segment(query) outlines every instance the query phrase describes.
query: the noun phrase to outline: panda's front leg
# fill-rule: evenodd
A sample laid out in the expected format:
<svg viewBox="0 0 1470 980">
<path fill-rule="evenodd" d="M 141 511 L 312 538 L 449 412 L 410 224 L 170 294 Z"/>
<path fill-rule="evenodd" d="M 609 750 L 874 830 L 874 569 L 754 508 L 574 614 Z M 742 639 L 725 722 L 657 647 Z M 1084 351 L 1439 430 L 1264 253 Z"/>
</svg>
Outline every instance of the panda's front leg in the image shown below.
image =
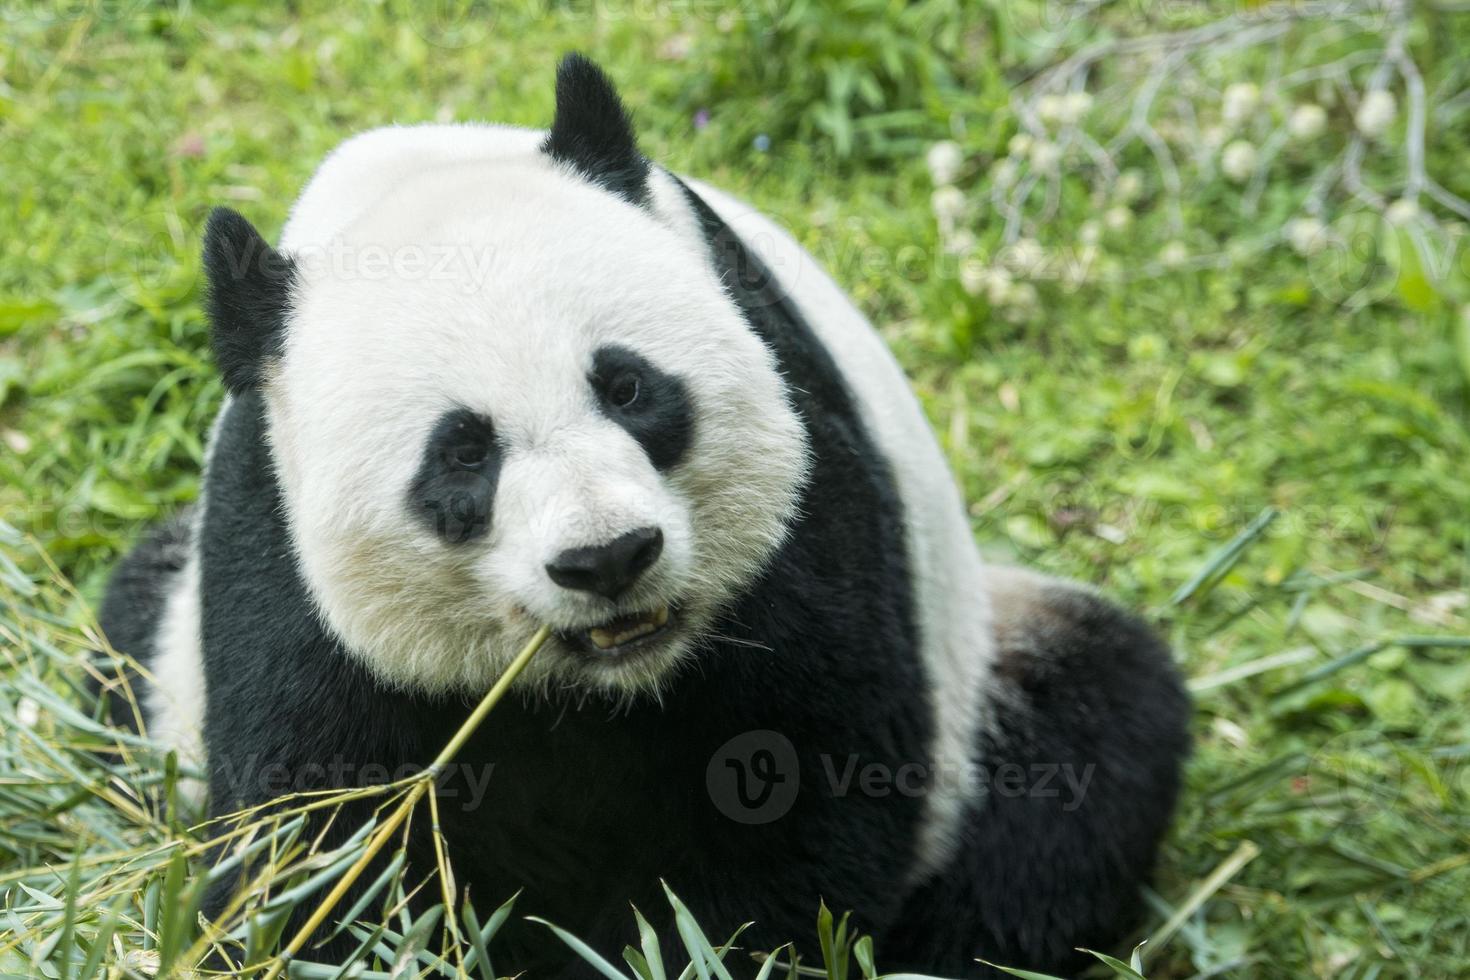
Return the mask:
<svg viewBox="0 0 1470 980">
<path fill-rule="evenodd" d="M 333 650 L 288 646 L 258 650 L 256 663 L 215 670 L 209 691 L 210 711 L 206 732 L 210 785 L 210 813 L 217 835 L 235 827 L 230 815 L 245 814 L 244 820 L 270 832 L 269 815 L 307 803 L 305 794 L 374 788 L 421 769 L 426 756 L 409 727 L 398 724 L 405 711 Z M 309 811 L 295 841 L 321 854 L 339 848 L 372 820 L 386 796 L 372 795 Z M 237 903 L 239 888 L 259 892 L 258 880 L 274 850 L 268 848 L 249 862 L 242 862 L 211 884 L 202 911 L 214 922 Z M 346 931 L 327 939 L 336 921 L 332 918 L 300 953 L 299 958 L 327 963 L 339 962 L 355 950 L 358 942 Z M 419 819 L 407 837 L 409 865 L 415 869 L 435 866 L 425 819 Z M 358 883 L 337 905 L 338 912 L 345 912 L 390 859 L 386 852 L 358 878 Z M 293 937 L 325 894 L 325 889 L 301 901 L 285 926 L 283 937 Z M 234 838 L 217 848 L 211 859 L 217 865 L 243 843 Z M 281 676 L 294 678 L 295 683 L 277 684 Z"/>
<path fill-rule="evenodd" d="M 988 571 L 997 632 L 997 655 L 988 719 L 977 755 L 983 790 L 971 806 L 962 847 L 946 872 L 920 887 L 877 952 L 886 969 L 920 968 L 950 976 L 1000 976 L 975 963 L 979 957 L 1002 965 L 1069 975 L 1087 963 L 1076 947 L 1108 949 L 1123 941 L 1142 915 L 1140 889 L 1151 873 L 1160 839 L 1168 826 L 1188 749 L 1189 702 L 1167 647 L 1146 625 L 1088 588 L 1011 568 Z"/>
</svg>

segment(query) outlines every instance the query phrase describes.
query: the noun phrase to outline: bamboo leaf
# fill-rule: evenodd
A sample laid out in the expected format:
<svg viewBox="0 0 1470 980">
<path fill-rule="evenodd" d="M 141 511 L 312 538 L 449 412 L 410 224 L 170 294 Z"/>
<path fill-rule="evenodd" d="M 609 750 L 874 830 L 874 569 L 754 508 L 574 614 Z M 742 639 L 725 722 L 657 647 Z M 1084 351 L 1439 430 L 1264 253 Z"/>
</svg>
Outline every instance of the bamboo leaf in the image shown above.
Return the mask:
<svg viewBox="0 0 1470 980">
<path fill-rule="evenodd" d="M 641 912 L 635 906 L 633 910 L 639 931 L 643 959 L 648 968 L 650 980 L 666 980 L 666 976 L 658 936 Z"/>
<path fill-rule="evenodd" d="M 608 980 L 631 980 L 584 942 L 566 931 L 544 919 L 528 915 L 527 920 L 546 926 L 565 944 L 570 948 L 585 962 Z"/>
</svg>

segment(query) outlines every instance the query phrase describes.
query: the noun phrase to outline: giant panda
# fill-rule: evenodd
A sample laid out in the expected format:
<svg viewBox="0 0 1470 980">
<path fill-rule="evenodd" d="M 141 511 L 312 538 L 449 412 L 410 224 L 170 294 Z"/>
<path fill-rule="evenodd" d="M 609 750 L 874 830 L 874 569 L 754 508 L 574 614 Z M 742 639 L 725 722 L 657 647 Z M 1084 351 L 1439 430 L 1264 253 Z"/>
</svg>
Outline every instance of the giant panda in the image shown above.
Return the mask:
<svg viewBox="0 0 1470 980">
<path fill-rule="evenodd" d="M 1146 626 L 1086 586 L 981 562 L 945 459 L 898 365 L 865 318 L 783 229 L 731 196 L 645 159 L 612 83 L 589 59 L 562 60 L 549 132 L 493 125 L 395 126 L 352 137 L 324 161 L 293 208 L 276 249 L 236 212 L 216 209 L 203 236 L 212 349 L 228 395 L 211 435 L 199 504 L 153 531 L 115 570 L 100 616 L 113 645 L 146 665 L 143 720 L 152 736 L 206 772 L 209 813 L 224 815 L 292 791 L 347 786 L 429 761 L 541 623 L 554 634 L 443 778 L 442 826 L 459 888 L 483 906 L 522 890 L 516 909 L 560 924 L 611 958 L 636 935 L 630 901 L 677 947 L 662 880 L 717 938 L 750 920 L 741 946 L 767 950 L 789 941 L 811 959 L 817 905 L 852 911 L 884 968 L 951 976 L 989 975 L 977 958 L 1034 970 L 1075 971 L 1080 947 L 1106 948 L 1126 939 L 1175 801 L 1187 744 L 1188 702 L 1168 650 Z M 542 927 L 521 922 L 498 936 L 497 967 L 546 977 L 588 970 Z M 424 871 L 432 861 L 427 819 L 415 821 L 409 856 Z M 330 843 L 362 823 L 370 801 L 323 825 Z M 206 903 L 217 915 L 238 879 L 225 874 Z M 302 955 L 329 959 L 353 948 L 342 936 Z"/>
</svg>

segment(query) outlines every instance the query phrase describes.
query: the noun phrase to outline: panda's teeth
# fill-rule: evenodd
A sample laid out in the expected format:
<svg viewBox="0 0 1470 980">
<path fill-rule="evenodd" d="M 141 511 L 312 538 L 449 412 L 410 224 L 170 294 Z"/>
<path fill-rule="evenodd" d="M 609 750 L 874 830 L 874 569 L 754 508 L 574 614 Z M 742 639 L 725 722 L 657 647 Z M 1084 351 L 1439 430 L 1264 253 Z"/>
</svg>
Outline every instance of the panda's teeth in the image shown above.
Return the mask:
<svg viewBox="0 0 1470 980">
<path fill-rule="evenodd" d="M 587 634 L 593 645 L 602 650 L 607 650 L 630 642 L 657 631 L 665 626 L 669 619 L 669 608 L 665 605 L 649 614 L 647 618 L 627 625 L 625 629 L 615 630 L 604 627 L 596 627 L 589 629 Z"/>
</svg>

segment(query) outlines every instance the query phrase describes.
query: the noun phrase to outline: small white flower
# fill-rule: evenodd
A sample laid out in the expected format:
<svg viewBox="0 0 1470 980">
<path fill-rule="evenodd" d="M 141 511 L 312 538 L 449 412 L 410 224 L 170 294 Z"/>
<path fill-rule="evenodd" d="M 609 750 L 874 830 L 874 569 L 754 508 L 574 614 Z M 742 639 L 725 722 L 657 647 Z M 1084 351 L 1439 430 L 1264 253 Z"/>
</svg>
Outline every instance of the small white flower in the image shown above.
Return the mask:
<svg viewBox="0 0 1470 980">
<path fill-rule="evenodd" d="M 1019 176 L 1020 167 L 1016 160 L 1008 157 L 999 160 L 993 165 L 990 171 L 990 179 L 993 185 L 1004 189 L 1013 185 Z"/>
<path fill-rule="evenodd" d="M 25 455 L 29 453 L 32 447 L 32 440 L 24 433 L 14 429 L 8 429 L 0 430 L 0 437 L 10 449 L 19 455 Z"/>
<path fill-rule="evenodd" d="M 1416 201 L 1404 198 L 1395 201 L 1387 207 L 1384 213 L 1385 218 L 1391 225 L 1402 226 L 1410 224 L 1418 218 L 1420 210 Z"/>
<path fill-rule="evenodd" d="M 1396 116 L 1396 101 L 1391 93 L 1382 89 L 1377 89 L 1367 93 L 1360 104 L 1355 117 L 1355 125 L 1360 133 L 1370 138 L 1378 137 L 1385 132 Z"/>
<path fill-rule="evenodd" d="M 27 729 L 34 729 L 40 720 L 40 709 L 38 703 L 28 696 L 24 696 L 19 699 L 16 708 L 16 717 L 20 724 Z"/>
<path fill-rule="evenodd" d="M 1105 212 L 1103 217 L 1104 223 L 1109 230 L 1117 232 L 1127 229 L 1133 220 L 1133 212 L 1124 205 L 1116 205 Z"/>
<path fill-rule="evenodd" d="M 1008 273 L 1004 269 L 998 268 L 990 268 L 985 271 L 981 279 L 980 284 L 986 295 L 987 302 L 994 306 L 1002 306 L 1009 302 L 1014 286 L 1013 281 Z"/>
<path fill-rule="evenodd" d="M 1222 116 L 1226 124 L 1232 127 L 1237 127 L 1248 119 L 1258 106 L 1260 101 L 1260 91 L 1255 84 L 1247 82 L 1230 84 L 1223 93 Z"/>
<path fill-rule="evenodd" d="M 1033 143 L 1033 137 L 1029 134 L 1023 132 L 1013 135 L 1008 142 L 1008 151 L 1012 156 L 1019 157 L 1027 156 Z"/>
<path fill-rule="evenodd" d="M 1249 179 L 1255 171 L 1257 163 L 1257 150 L 1252 144 L 1244 140 L 1238 140 L 1231 143 L 1224 149 L 1221 160 L 1221 168 L 1227 178 L 1236 183 L 1243 183 Z"/>
<path fill-rule="evenodd" d="M 977 243 L 975 235 L 967 229 L 961 228 L 953 232 L 944 242 L 944 250 L 950 254 L 965 255 L 972 251 Z"/>
<path fill-rule="evenodd" d="M 959 279 L 962 289 L 971 296 L 979 295 L 986 287 L 989 275 L 989 269 L 979 258 L 971 257 L 962 262 L 959 268 Z"/>
<path fill-rule="evenodd" d="M 1229 135 L 1229 131 L 1225 127 L 1217 125 L 1213 125 L 1205 128 L 1200 134 L 1205 146 L 1211 149 L 1217 148 L 1224 144 Z"/>
<path fill-rule="evenodd" d="M 1119 200 L 1128 203 L 1135 201 L 1141 193 L 1143 188 L 1143 179 L 1138 171 L 1130 169 L 1121 173 L 1116 181 L 1115 192 Z"/>
<path fill-rule="evenodd" d="M 1012 291 L 1010 298 L 1010 304 L 1017 307 L 1034 306 L 1039 304 L 1039 295 L 1035 286 L 1030 283 L 1017 283 Z"/>
<path fill-rule="evenodd" d="M 1299 217 L 1288 222 L 1285 228 L 1285 235 L 1292 249 L 1300 255 L 1308 256 L 1319 254 L 1328 244 L 1325 225 L 1314 217 Z"/>
<path fill-rule="evenodd" d="M 1322 134 L 1326 129 L 1327 117 L 1325 109 L 1314 103 L 1304 103 L 1299 105 L 1292 111 L 1287 124 L 1288 133 L 1295 139 L 1305 141 L 1314 139 Z"/>
<path fill-rule="evenodd" d="M 926 155 L 926 162 L 933 182 L 937 185 L 951 184 L 957 176 L 964 160 L 963 151 L 957 143 L 951 140 L 935 142 L 929 149 Z"/>
<path fill-rule="evenodd" d="M 666 60 L 677 61 L 685 60 L 693 50 L 694 44 L 694 36 L 685 32 L 668 37 L 658 48 L 658 56 Z"/>
<path fill-rule="evenodd" d="M 1045 140 L 1041 140 L 1034 143 L 1031 149 L 1030 158 L 1033 166 L 1041 172 L 1048 173 L 1055 170 L 1061 159 L 1061 149 L 1054 143 Z"/>
<path fill-rule="evenodd" d="M 1023 323 L 1032 319 L 1039 310 L 1039 296 L 1035 287 L 1029 283 L 1021 283 L 1013 286 L 1007 301 L 1004 305 L 1004 318 L 1013 323 Z"/>
<path fill-rule="evenodd" d="M 1039 273 L 1046 260 L 1045 250 L 1035 239 L 1022 238 L 1003 250 L 1000 257 L 1005 266 L 1017 275 L 1030 276 Z"/>
<path fill-rule="evenodd" d="M 1044 123 L 1066 126 L 1074 125 L 1086 116 L 1093 104 L 1093 97 L 1085 91 L 1076 91 L 1063 94 L 1050 94 L 1042 96 L 1037 102 L 1037 113 Z"/>
<path fill-rule="evenodd" d="M 1087 220 L 1078 228 L 1078 239 L 1085 246 L 1094 246 L 1101 240 L 1101 229 L 1098 223 L 1093 220 Z"/>
<path fill-rule="evenodd" d="M 1159 254 L 1159 262 L 1167 268 L 1177 268 L 1185 264 L 1189 257 L 1187 247 L 1180 241 L 1171 241 L 1162 248 Z"/>
<path fill-rule="evenodd" d="M 966 205 L 965 197 L 962 191 L 952 186 L 944 186 L 936 189 L 931 196 L 931 208 L 942 226 L 951 227 L 963 215 Z"/>
<path fill-rule="evenodd" d="M 1075 124 L 1083 119 L 1091 109 L 1093 102 L 1092 96 L 1084 91 L 1075 91 L 1067 94 L 1063 97 L 1062 114 L 1062 121 L 1067 124 Z"/>
</svg>

